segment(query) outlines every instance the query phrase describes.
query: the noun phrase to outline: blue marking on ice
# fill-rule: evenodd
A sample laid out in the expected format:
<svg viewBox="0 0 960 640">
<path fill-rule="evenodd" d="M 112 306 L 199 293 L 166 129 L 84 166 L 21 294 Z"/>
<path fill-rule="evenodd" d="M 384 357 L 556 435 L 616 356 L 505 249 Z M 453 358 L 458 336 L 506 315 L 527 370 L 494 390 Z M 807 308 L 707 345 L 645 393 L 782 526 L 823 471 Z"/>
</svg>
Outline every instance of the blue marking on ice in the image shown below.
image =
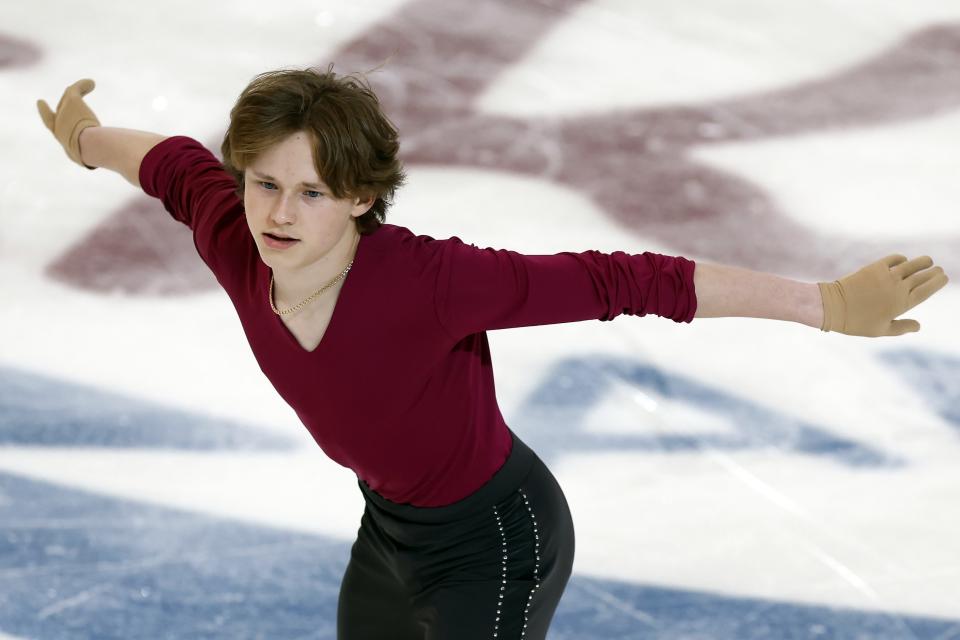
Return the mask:
<svg viewBox="0 0 960 640">
<path fill-rule="evenodd" d="M 0 629 L 11 634 L 47 639 L 70 638 L 255 638 L 334 637 L 336 593 L 350 547 L 342 542 L 99 496 L 0 473 Z"/>
<path fill-rule="evenodd" d="M 174 639 L 335 638 L 336 606 L 340 582 L 349 554 L 349 543 L 105 497 L 0 473 L 0 632 L 45 640 L 157 638 Z M 908 640 L 960 638 L 960 621 L 839 609 L 648 586 L 594 578 L 574 574 L 560 603 L 548 639 L 553 640 L 665 640 L 669 639 L 752 640 L 769 639 Z"/>
<path fill-rule="evenodd" d="M 268 432 L 256 427 L 214 417 L 172 409 L 86 386 L 6 367 L 0 368 L 0 445 L 41 446 L 67 446 L 193 450 L 291 450 L 297 447 L 293 439 Z"/>
<path fill-rule="evenodd" d="M 578 576 L 571 581 L 555 619 L 556 631 L 549 636 L 551 640 L 597 639 L 636 640 L 911 640 L 931 639 L 942 640 L 960 638 L 960 620 L 954 620 L 808 605 L 762 599 L 732 597 L 709 593 L 662 588 Z"/>
<path fill-rule="evenodd" d="M 715 449 L 723 450 L 770 449 L 825 458 L 849 467 L 899 467 L 907 464 L 901 457 L 831 432 L 828 428 L 757 404 L 745 396 L 734 396 L 726 391 L 630 358 L 603 356 L 566 358 L 549 368 L 541 382 L 518 407 L 507 422 L 521 430 L 525 441 L 547 461 L 567 451 L 581 453 L 595 451 L 632 451 L 684 452 Z M 659 397 L 676 400 L 703 411 L 715 413 L 731 425 L 728 433 L 655 434 L 643 433 L 643 425 L 638 425 L 636 434 L 592 433 L 584 430 L 585 417 L 615 382 L 622 382 Z M 642 416 L 638 407 L 638 423 Z"/>
<path fill-rule="evenodd" d="M 895 350 L 883 353 L 879 356 L 882 361 L 890 366 L 902 378 L 905 385 L 911 388 L 929 403 L 933 410 L 960 432 L 960 358 L 945 353 L 922 350 Z"/>
</svg>

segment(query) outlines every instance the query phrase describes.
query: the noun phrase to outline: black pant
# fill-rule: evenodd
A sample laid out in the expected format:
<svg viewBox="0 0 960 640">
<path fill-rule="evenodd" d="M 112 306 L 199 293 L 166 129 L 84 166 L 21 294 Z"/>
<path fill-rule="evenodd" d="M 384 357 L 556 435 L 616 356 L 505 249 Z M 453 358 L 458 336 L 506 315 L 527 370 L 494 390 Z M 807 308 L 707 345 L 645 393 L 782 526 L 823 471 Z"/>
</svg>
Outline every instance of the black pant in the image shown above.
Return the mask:
<svg viewBox="0 0 960 640">
<path fill-rule="evenodd" d="M 493 478 L 468 497 L 443 507 L 419 507 L 391 502 L 357 480 L 367 504 L 340 589 L 337 623 L 337 640 L 543 640 L 572 570 L 575 545 L 573 523 L 566 499 L 554 476 L 532 450 L 513 433 L 513 448 L 506 462 Z"/>
</svg>

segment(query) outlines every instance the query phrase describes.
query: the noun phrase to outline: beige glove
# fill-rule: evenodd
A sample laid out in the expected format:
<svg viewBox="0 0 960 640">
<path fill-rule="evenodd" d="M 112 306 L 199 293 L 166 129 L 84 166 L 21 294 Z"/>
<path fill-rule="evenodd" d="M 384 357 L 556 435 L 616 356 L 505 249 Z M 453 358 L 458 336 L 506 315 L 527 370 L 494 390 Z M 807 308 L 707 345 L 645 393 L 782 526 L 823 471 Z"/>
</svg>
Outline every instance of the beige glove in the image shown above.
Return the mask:
<svg viewBox="0 0 960 640">
<path fill-rule="evenodd" d="M 83 163 L 80 152 L 79 139 L 82 130 L 91 126 L 100 126 L 100 122 L 83 100 L 83 96 L 91 92 L 95 86 L 93 79 L 82 79 L 71 85 L 65 90 L 59 102 L 55 114 L 44 100 L 38 100 L 37 104 L 40 115 L 45 125 L 54 135 L 64 148 L 71 159 L 81 165 L 89 169 L 97 169 Z"/>
<path fill-rule="evenodd" d="M 930 269 L 934 261 L 927 255 L 908 261 L 906 257 L 896 254 L 881 259 L 833 283 L 818 282 L 823 303 L 824 315 L 822 330 L 867 337 L 894 336 L 920 331 L 920 324 L 913 319 L 893 320 L 898 316 L 919 304 L 947 284 L 948 278 L 940 266 Z"/>
</svg>

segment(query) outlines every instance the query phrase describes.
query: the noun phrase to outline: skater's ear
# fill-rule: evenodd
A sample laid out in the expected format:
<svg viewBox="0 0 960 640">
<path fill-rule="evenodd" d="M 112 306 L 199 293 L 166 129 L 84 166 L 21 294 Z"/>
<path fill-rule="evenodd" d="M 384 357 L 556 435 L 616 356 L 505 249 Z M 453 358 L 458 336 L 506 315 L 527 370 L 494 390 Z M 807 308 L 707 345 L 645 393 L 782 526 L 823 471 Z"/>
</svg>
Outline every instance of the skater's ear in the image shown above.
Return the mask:
<svg viewBox="0 0 960 640">
<path fill-rule="evenodd" d="M 353 197 L 353 209 L 350 214 L 355 217 L 359 217 L 367 213 L 373 206 L 377 202 L 378 196 L 372 192 L 366 191 L 362 191 L 360 194 Z"/>
</svg>

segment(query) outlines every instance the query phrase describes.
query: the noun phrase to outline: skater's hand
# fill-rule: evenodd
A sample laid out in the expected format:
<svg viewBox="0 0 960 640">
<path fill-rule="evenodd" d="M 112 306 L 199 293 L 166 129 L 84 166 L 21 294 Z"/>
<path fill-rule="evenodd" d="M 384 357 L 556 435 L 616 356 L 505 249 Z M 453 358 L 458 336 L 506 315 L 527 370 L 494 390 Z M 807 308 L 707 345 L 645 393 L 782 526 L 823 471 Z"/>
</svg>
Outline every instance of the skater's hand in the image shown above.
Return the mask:
<svg viewBox="0 0 960 640">
<path fill-rule="evenodd" d="M 873 337 L 901 335 L 905 333 L 919 331 L 921 325 L 913 319 L 894 320 L 895 318 L 923 301 L 947 284 L 948 278 L 941 267 L 932 268 L 933 262 L 929 256 L 924 256 L 908 261 L 905 256 L 894 254 L 870 264 L 851 274 L 831 283 L 819 282 L 824 312 L 823 331 L 833 331 L 855 336 Z"/>
<path fill-rule="evenodd" d="M 82 79 L 71 85 L 65 90 L 59 102 L 55 114 L 44 100 L 37 100 L 37 106 L 41 117 L 45 125 L 54 135 L 63 147 L 71 160 L 89 169 L 97 169 L 83 163 L 80 150 L 79 139 L 82 130 L 91 126 L 100 126 L 100 122 L 89 107 L 84 103 L 83 96 L 94 90 L 95 84 L 92 79 Z"/>
</svg>

